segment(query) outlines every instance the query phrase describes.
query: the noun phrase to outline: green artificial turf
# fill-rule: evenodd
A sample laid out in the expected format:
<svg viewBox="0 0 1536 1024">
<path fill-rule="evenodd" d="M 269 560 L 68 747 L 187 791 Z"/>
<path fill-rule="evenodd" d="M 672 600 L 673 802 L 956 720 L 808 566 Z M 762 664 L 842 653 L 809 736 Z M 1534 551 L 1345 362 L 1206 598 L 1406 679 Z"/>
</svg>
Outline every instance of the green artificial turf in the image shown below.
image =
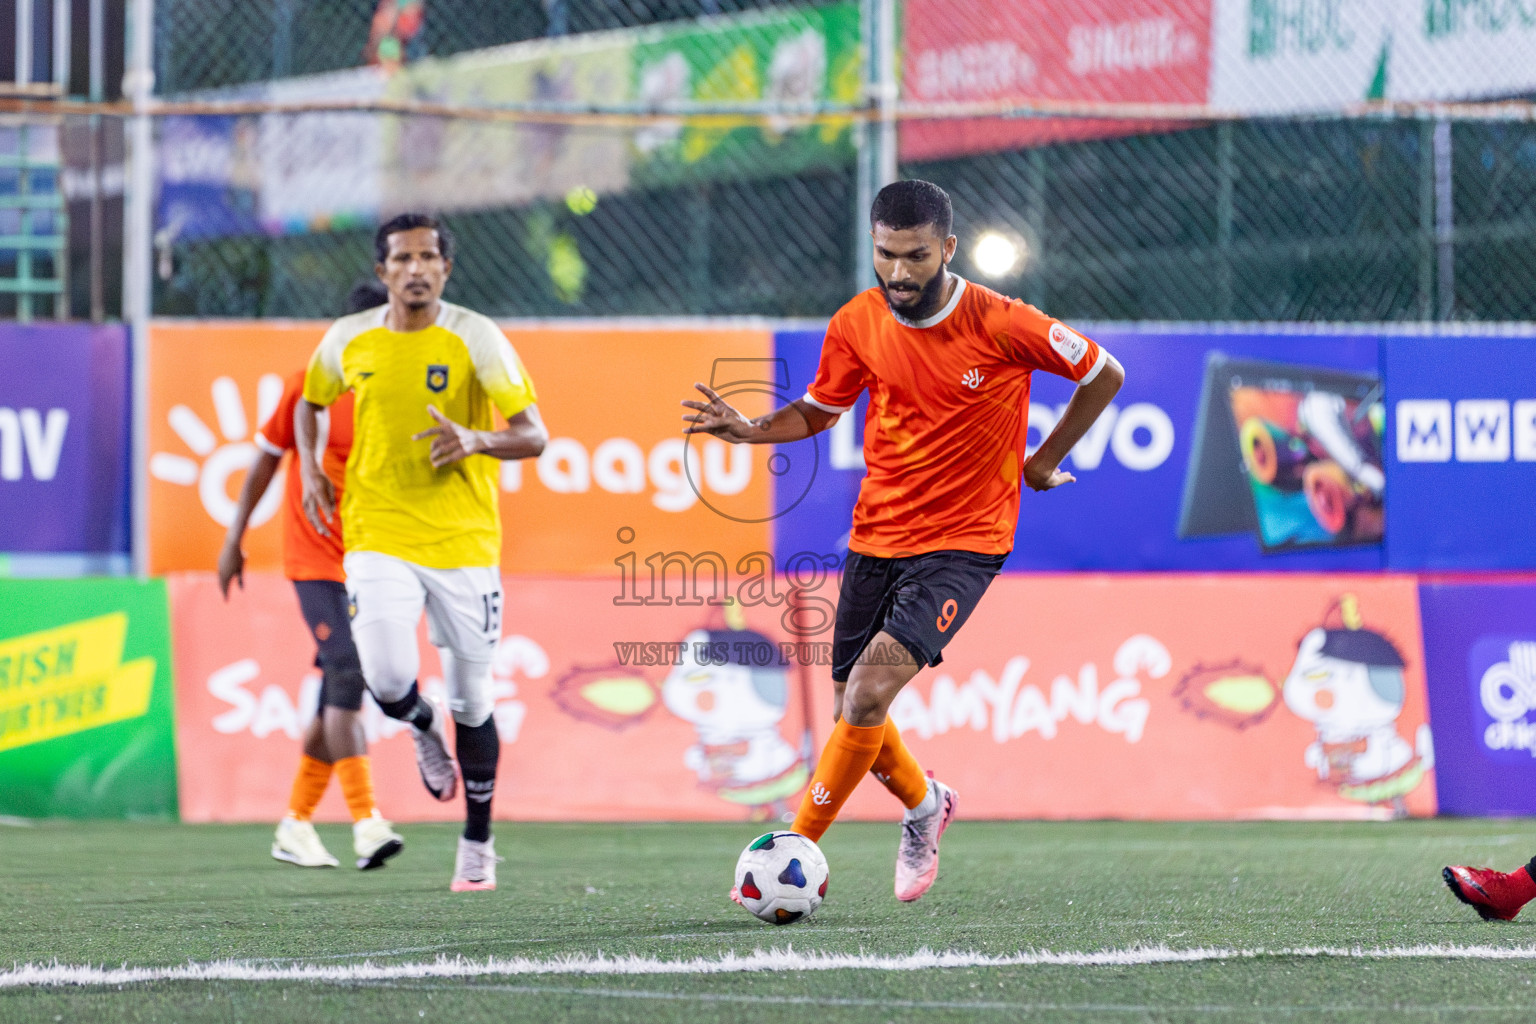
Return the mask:
<svg viewBox="0 0 1536 1024">
<path fill-rule="evenodd" d="M 907 955 L 921 949 L 1002 955 L 1026 951 L 1084 952 L 1149 946 L 1266 951 L 1303 947 L 1536 946 L 1536 920 L 1486 924 L 1445 892 L 1438 870 L 1445 863 L 1486 863 L 1509 870 L 1536 852 L 1536 830 L 1523 823 L 1456 820 L 1370 824 L 979 823 L 962 820 L 945 838 L 942 877 L 923 901 L 902 906 L 891 895 L 896 826 L 840 824 L 822 842 L 833 871 L 828 901 L 811 920 L 784 928 L 764 926 L 725 899 L 736 855 L 755 832 L 746 825 L 499 825 L 500 887 L 495 893 L 449 893 L 455 830 L 444 826 L 403 826 L 407 850 L 382 871 L 302 870 L 269 859 L 267 827 L 42 823 L 30 828 L 0 828 L 0 867 L 6 912 L 0 924 L 0 972 L 22 963 L 172 965 L 221 959 L 324 964 L 419 962 L 446 956 L 548 959 L 571 954 L 633 955 L 670 961 L 792 946 L 796 951 Z M 108 988 L 0 988 L 0 1021 L 695 1021 L 1206 1020 L 1536 1020 L 1536 960 L 1438 959 L 1369 960 L 1265 955 L 1195 963 L 1124 966 L 1037 966 L 697 975 L 529 976 L 371 982 L 155 982 Z M 321 835 L 338 856 L 350 849 L 347 828 L 321 825 Z"/>
</svg>

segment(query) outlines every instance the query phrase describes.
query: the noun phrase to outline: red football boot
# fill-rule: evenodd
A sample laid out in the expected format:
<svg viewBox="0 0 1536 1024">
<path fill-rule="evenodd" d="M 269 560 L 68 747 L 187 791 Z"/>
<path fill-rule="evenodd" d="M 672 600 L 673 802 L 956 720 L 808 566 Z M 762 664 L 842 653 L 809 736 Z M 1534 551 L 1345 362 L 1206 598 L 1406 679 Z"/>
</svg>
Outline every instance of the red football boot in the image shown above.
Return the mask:
<svg viewBox="0 0 1536 1024">
<path fill-rule="evenodd" d="M 1454 895 L 1462 902 L 1472 907 L 1485 920 L 1513 920 L 1526 903 L 1536 897 L 1536 883 L 1524 866 L 1511 873 L 1462 866 L 1447 866 L 1442 871 L 1443 879 Z"/>
</svg>

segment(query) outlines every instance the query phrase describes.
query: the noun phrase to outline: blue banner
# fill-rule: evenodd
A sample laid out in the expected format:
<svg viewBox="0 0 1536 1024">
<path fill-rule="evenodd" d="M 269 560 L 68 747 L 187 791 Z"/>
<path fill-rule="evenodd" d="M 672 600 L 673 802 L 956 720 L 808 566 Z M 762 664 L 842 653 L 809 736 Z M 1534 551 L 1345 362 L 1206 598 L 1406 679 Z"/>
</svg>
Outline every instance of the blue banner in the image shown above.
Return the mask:
<svg viewBox="0 0 1536 1024">
<path fill-rule="evenodd" d="M 1041 495 L 1025 491 L 1014 551 L 1005 568 L 1014 571 L 1123 570 L 1369 570 L 1383 567 L 1383 411 L 1380 400 L 1379 339 L 1374 335 L 1296 335 L 1119 329 L 1086 330 L 1126 367 L 1127 382 L 1113 404 L 1063 466 L 1077 481 Z M 799 552 L 842 555 L 863 470 L 860 452 L 866 398 L 855 411 L 820 439 L 815 459 L 796 458 L 792 445 L 786 471 L 776 481 L 774 544 L 781 567 Z M 822 331 L 790 331 L 776 334 L 776 353 L 788 369 L 791 393 L 802 394 L 816 372 Z M 1075 385 L 1063 379 L 1037 372 L 1032 382 L 1030 446 L 1038 445 L 1060 415 Z"/>
<path fill-rule="evenodd" d="M 0 324 L 0 552 L 123 553 L 129 546 L 130 458 L 129 348 L 127 330 L 120 326 Z"/>
<path fill-rule="evenodd" d="M 1536 584 L 1481 585 L 1425 584 L 1420 589 L 1430 713 L 1433 722 L 1440 810 L 1445 813 L 1460 815 L 1527 815 L 1536 813 Z"/>
<path fill-rule="evenodd" d="M 1455 336 L 1451 337 L 1391 337 L 1383 342 L 1388 410 L 1388 499 L 1393 527 L 1387 548 L 1389 566 L 1394 569 L 1536 569 L 1536 337 Z"/>
</svg>

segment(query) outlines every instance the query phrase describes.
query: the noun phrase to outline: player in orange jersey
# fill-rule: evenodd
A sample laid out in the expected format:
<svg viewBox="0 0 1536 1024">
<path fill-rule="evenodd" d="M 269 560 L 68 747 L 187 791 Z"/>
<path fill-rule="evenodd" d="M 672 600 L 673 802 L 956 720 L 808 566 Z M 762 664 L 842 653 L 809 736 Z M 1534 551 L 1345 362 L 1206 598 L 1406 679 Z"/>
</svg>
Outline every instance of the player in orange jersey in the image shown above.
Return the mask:
<svg viewBox="0 0 1536 1024">
<path fill-rule="evenodd" d="M 284 571 L 297 590 L 301 611 L 318 647 L 317 666 L 323 670 L 319 709 L 304 737 L 303 750 L 287 813 L 276 829 L 271 851 L 274 858 L 305 867 L 334 867 L 339 862 L 324 848 L 310 821 L 334 771 L 354 822 L 354 851 L 359 869 L 378 868 L 404 848 L 402 839 L 375 806 L 370 760 L 360 717 L 364 683 L 360 660 L 352 639 L 339 532 L 321 536 L 308 522 L 301 505 L 302 488 L 298 468 L 292 465 L 286 479 L 283 510 Z M 244 555 L 240 545 L 251 513 L 267 490 L 285 453 L 295 448 L 294 410 L 302 395 L 304 374 L 301 370 L 287 379 L 281 401 L 256 436 L 259 455 L 248 473 L 218 561 L 219 584 L 227 601 L 231 579 L 243 584 Z M 349 400 L 332 408 L 320 446 L 326 471 L 340 488 L 352 439 L 352 404 Z M 349 312 L 375 307 L 388 300 L 382 288 L 360 284 L 349 299 Z"/>
<path fill-rule="evenodd" d="M 949 196 L 935 184 L 916 180 L 895 183 L 880 190 L 870 212 L 878 284 L 853 298 L 833 316 L 826 333 L 816 377 L 804 397 L 759 419 L 747 419 L 703 384 L 695 385 L 708 401 L 685 400 L 687 433 L 706 433 L 733 443 L 784 444 L 826 430 L 868 390 L 864 450 L 867 472 L 857 501 L 834 627 L 833 672 L 836 722 L 793 825 L 794 831 L 819 840 L 862 777 L 871 771 L 907 807 L 896 865 L 895 891 L 901 901 L 918 900 L 937 878 L 939 838 L 955 816 L 956 793 L 922 771 L 886 714 L 896 694 L 923 667 L 939 664 L 942 650 L 963 625 L 1012 549 L 1023 484 L 1043 492 L 1074 480 L 1059 464 L 1115 396 L 1125 376 L 1118 362 L 1091 340 L 1026 304 L 960 278 L 947 269 L 956 247 Z M 1035 453 L 1026 457 L 1030 379 L 1037 368 L 1076 381 L 1079 385 L 1057 425 Z"/>
</svg>

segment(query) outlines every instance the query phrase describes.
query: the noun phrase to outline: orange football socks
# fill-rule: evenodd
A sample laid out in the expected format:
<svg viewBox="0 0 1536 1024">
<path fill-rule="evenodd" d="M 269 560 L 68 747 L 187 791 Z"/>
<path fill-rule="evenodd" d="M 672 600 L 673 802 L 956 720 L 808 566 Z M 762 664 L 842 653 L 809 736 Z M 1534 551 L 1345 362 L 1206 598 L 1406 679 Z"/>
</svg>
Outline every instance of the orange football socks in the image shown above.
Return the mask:
<svg viewBox="0 0 1536 1024">
<path fill-rule="evenodd" d="M 329 782 L 333 765 L 302 754 L 298 773 L 294 781 L 290 799 L 289 815 L 301 821 L 309 821 L 321 799 Z"/>
<path fill-rule="evenodd" d="M 928 780 L 920 765 L 904 744 L 899 731 L 890 718 L 887 718 L 884 728 L 883 742 L 871 770 L 878 780 L 910 810 L 923 802 L 928 793 Z"/>
<path fill-rule="evenodd" d="M 371 773 L 371 760 L 366 754 L 339 759 L 335 764 L 335 769 L 348 808 L 354 822 L 376 814 L 374 790 Z"/>
<path fill-rule="evenodd" d="M 793 831 L 818 841 L 836 817 L 839 810 L 875 762 L 884 741 L 886 726 L 855 727 L 840 719 L 836 724 L 824 748 L 813 778 L 794 821 Z"/>
</svg>

